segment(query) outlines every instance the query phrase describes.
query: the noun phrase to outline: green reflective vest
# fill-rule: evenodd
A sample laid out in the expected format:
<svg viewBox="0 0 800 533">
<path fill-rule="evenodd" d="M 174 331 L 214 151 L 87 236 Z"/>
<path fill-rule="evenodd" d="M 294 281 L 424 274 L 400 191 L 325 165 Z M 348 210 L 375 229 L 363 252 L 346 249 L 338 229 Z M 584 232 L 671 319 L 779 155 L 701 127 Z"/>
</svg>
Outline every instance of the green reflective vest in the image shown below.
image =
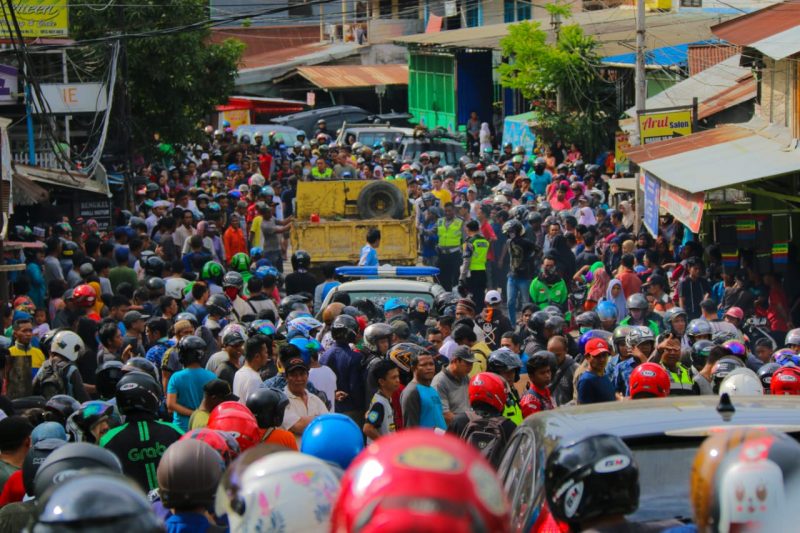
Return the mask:
<svg viewBox="0 0 800 533">
<path fill-rule="evenodd" d="M 513 397 L 509 393 L 505 408 L 503 412 L 503 416 L 512 422 L 516 425 L 520 425 L 523 421 L 522 411 L 519 405 Z"/>
<path fill-rule="evenodd" d="M 473 237 L 469 241 L 473 248 L 469 266 L 469 271 L 485 271 L 490 243 L 488 240 L 481 236 L 478 235 Z"/>
<path fill-rule="evenodd" d="M 322 172 L 319 171 L 318 167 L 314 166 L 311 171 L 312 176 L 314 179 L 323 180 L 331 179 L 333 174 L 333 170 L 329 167 L 328 167 Z"/>
<path fill-rule="evenodd" d="M 693 387 L 693 379 L 689 372 L 682 364 L 678 363 L 676 372 L 670 371 L 666 366 L 662 365 L 668 372 L 670 379 L 670 395 L 689 395 L 694 394 Z"/>
<path fill-rule="evenodd" d="M 454 247 L 460 247 L 462 244 L 462 227 L 463 221 L 459 218 L 454 218 L 452 222 L 447 227 L 445 224 L 445 218 L 440 218 L 437 223 L 438 246 L 443 248 Z"/>
</svg>

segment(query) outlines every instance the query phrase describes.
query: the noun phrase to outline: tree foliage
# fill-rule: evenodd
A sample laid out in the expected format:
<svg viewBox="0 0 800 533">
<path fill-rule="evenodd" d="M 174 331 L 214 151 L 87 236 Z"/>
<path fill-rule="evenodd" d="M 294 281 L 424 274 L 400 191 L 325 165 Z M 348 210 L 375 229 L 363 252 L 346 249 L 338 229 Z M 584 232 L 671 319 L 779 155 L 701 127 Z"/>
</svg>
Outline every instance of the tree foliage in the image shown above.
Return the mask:
<svg viewBox="0 0 800 533">
<path fill-rule="evenodd" d="M 151 146 L 156 133 L 167 142 L 184 142 L 198 135 L 197 123 L 213 111 L 215 105 L 225 101 L 234 88 L 234 80 L 244 47 L 240 41 L 229 39 L 220 44 L 212 44 L 209 40 L 211 33 L 208 28 L 194 28 L 150 37 L 127 39 L 127 70 L 131 117 L 130 129 L 135 145 L 141 148 Z M 208 20 L 208 3 L 201 0 L 145 0 L 134 5 L 111 5 L 102 11 L 82 4 L 70 6 L 71 34 L 77 40 L 100 38 L 116 34 L 132 34 L 180 27 Z"/>
<path fill-rule="evenodd" d="M 561 138 L 578 144 L 586 154 L 606 147 L 609 135 L 613 128 L 615 98 L 614 85 L 603 79 L 600 73 L 600 58 L 597 52 L 597 43 L 593 37 L 585 35 L 581 27 L 575 24 L 562 26 L 556 43 L 548 42 L 548 34 L 537 21 L 525 21 L 509 26 L 509 33 L 501 42 L 503 53 L 510 61 L 499 66 L 500 83 L 505 87 L 519 90 L 525 98 L 531 102 L 531 109 L 537 112 L 539 132 L 546 137 Z M 559 90 L 561 98 L 561 110 L 557 105 Z M 562 10 L 554 8 L 554 12 L 563 15 Z"/>
</svg>

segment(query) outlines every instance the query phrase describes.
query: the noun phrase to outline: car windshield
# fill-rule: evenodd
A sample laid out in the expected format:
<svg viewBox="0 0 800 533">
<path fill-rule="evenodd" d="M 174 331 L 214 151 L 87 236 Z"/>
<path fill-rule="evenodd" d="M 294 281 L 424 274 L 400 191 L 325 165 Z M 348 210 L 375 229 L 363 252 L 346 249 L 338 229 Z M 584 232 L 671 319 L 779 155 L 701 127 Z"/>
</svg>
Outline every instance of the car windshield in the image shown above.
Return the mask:
<svg viewBox="0 0 800 533">
<path fill-rule="evenodd" d="M 457 144 L 443 143 L 426 143 L 415 141 L 411 141 L 406 144 L 403 154 L 403 158 L 410 158 L 416 161 L 423 152 L 437 151 L 442 154 L 443 162 L 450 165 L 454 165 L 458 162 L 458 158 L 465 153 Z"/>
<path fill-rule="evenodd" d="M 420 298 L 430 305 L 432 305 L 433 297 L 430 293 L 409 292 L 371 291 L 352 292 L 348 291 L 350 297 L 350 301 L 354 302 L 358 300 L 368 300 L 373 302 L 376 306 L 382 309 L 386 301 L 392 298 L 398 298 L 403 301 L 408 305 L 414 298 Z"/>
<path fill-rule="evenodd" d="M 366 146 L 372 147 L 377 143 L 382 143 L 385 141 L 395 143 L 402 134 L 398 132 L 384 131 L 370 131 L 368 132 L 362 132 L 358 134 L 358 142 Z"/>
<path fill-rule="evenodd" d="M 691 468 L 698 447 L 702 443 L 702 439 L 691 439 L 686 441 L 671 442 L 638 447 L 634 445 L 631 448 L 639 466 L 640 492 L 640 501 L 638 510 L 629 518 L 634 521 L 646 521 L 680 517 L 691 518 L 692 510 L 689 498 L 689 487 Z"/>
</svg>

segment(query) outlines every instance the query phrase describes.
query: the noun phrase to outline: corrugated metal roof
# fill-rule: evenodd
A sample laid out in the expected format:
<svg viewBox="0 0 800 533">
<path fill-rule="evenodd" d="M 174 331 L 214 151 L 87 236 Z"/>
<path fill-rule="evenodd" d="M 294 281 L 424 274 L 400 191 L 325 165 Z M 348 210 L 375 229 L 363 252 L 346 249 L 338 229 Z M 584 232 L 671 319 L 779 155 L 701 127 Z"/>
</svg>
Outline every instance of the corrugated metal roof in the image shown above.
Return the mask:
<svg viewBox="0 0 800 533">
<path fill-rule="evenodd" d="M 690 44 L 688 50 L 688 61 L 689 75 L 693 76 L 717 64 L 734 55 L 741 53 L 741 46 L 722 44 L 717 43 L 715 44 Z"/>
<path fill-rule="evenodd" d="M 653 12 L 646 15 L 647 25 L 646 44 L 649 50 L 712 38 L 710 27 L 728 18 L 732 15 L 709 13 L 683 13 L 679 12 L 659 13 Z M 586 34 L 595 36 L 600 45 L 599 52 L 601 56 L 610 56 L 632 52 L 635 48 L 635 12 L 629 8 L 616 8 L 604 10 L 576 13 L 564 23 L 581 25 Z M 408 36 L 396 39 L 396 43 L 421 47 L 500 49 L 500 40 L 508 34 L 508 28 L 513 23 L 506 23 L 434 33 Z M 553 39 L 549 18 L 536 19 Z"/>
<path fill-rule="evenodd" d="M 359 53 L 361 46 L 353 43 L 338 43 L 328 44 L 316 43 L 255 56 L 250 58 L 250 62 L 240 68 L 234 84 L 238 87 L 243 87 L 248 85 L 268 82 L 291 71 L 298 66 L 313 65 L 339 60 Z"/>
<path fill-rule="evenodd" d="M 789 0 L 717 25 L 712 28 L 714 35 L 731 43 L 754 48 L 774 59 L 782 59 L 800 51 L 800 0 Z"/>
<path fill-rule="evenodd" d="M 667 183 L 692 193 L 707 191 L 800 171 L 800 150 L 790 147 L 788 134 L 784 129 L 780 129 L 757 122 L 743 126 L 727 125 L 688 136 L 628 149 L 628 157 L 638 165 Z"/>
<path fill-rule="evenodd" d="M 653 109 L 680 106 L 690 106 L 694 97 L 698 98 L 699 107 L 698 118 L 704 118 L 718 112 L 756 96 L 756 84 L 750 69 L 739 66 L 740 55 L 735 55 L 716 65 L 684 80 L 651 97 L 646 100 L 646 109 Z M 635 106 L 625 111 L 630 116 L 635 116 Z"/>
<path fill-rule="evenodd" d="M 382 65 L 351 65 L 329 66 L 306 66 L 297 68 L 296 73 L 318 87 L 325 89 L 332 89 L 370 87 L 378 85 L 408 85 L 408 66 L 404 64 L 386 64 Z"/>
</svg>

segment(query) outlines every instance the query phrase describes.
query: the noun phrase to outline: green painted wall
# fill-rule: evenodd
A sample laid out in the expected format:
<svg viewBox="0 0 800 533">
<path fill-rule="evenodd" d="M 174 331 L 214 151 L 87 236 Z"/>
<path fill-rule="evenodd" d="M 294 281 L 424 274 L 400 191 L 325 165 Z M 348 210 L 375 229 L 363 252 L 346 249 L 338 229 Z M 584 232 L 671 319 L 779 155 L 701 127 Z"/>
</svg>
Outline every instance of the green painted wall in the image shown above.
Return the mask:
<svg viewBox="0 0 800 533">
<path fill-rule="evenodd" d="M 408 93 L 409 111 L 413 116 L 416 123 L 424 119 L 425 125 L 431 129 L 438 126 L 455 129 L 457 124 L 456 116 L 455 73 L 455 61 L 453 55 L 429 55 L 412 52 L 409 55 L 409 80 Z"/>
</svg>

